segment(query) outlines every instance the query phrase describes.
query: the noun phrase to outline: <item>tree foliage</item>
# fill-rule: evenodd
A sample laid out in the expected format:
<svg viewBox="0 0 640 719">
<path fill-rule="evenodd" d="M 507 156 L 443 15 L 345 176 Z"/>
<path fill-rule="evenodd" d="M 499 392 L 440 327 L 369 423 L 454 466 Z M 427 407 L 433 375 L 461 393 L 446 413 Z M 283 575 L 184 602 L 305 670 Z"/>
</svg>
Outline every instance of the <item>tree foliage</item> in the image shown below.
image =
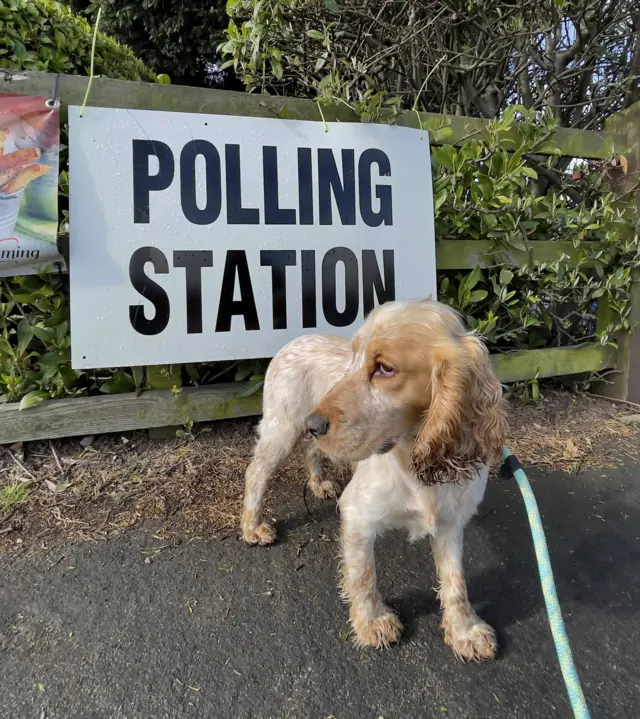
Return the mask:
<svg viewBox="0 0 640 719">
<path fill-rule="evenodd" d="M 74 0 L 88 6 L 87 10 L 94 18 L 98 7 L 102 6 L 101 28 L 132 48 L 136 54 L 158 73 L 167 73 L 174 82 L 201 85 L 205 85 L 210 74 L 208 63 L 215 61 L 217 47 L 223 38 L 228 21 L 224 2 L 205 2 L 193 0 L 93 0 L 88 4 L 85 0 Z"/>
<path fill-rule="evenodd" d="M 233 19 L 223 51 L 251 89 L 308 97 L 339 98 L 351 104 L 365 102 L 368 96 L 379 93 L 399 99 L 402 107 L 442 113 L 495 118 L 511 103 L 534 109 L 550 107 L 562 126 L 601 129 L 604 118 L 640 99 L 640 9 L 636 0 L 528 0 L 501 2 L 482 0 L 407 0 L 401 3 L 376 0 L 230 0 L 227 7 Z"/>
<path fill-rule="evenodd" d="M 52 0 L 12 0 L 8 2 L 0 1 L 0 67 L 17 70 L 45 71 L 63 74 L 88 74 L 93 31 L 86 20 L 73 12 L 66 6 Z M 119 79 L 154 81 L 154 75 L 128 48 L 103 33 L 99 33 L 96 44 L 95 73 Z"/>
</svg>

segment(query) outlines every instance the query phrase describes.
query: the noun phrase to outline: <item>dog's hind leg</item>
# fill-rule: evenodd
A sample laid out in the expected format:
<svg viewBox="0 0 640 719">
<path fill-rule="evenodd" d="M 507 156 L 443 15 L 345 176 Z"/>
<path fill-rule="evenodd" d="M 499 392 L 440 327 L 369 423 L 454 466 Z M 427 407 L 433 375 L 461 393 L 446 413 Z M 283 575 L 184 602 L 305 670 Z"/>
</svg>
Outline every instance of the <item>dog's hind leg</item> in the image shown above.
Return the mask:
<svg viewBox="0 0 640 719">
<path fill-rule="evenodd" d="M 305 438 L 302 443 L 302 449 L 305 465 L 309 476 L 307 485 L 311 491 L 316 497 L 324 499 L 335 498 L 339 495 L 340 489 L 338 485 L 332 481 L 326 478 L 322 465 L 322 454 L 317 447 L 313 439 L 309 438 Z"/>
<path fill-rule="evenodd" d="M 258 429 L 258 439 L 252 460 L 245 473 L 245 489 L 242 522 L 242 532 L 244 541 L 250 544 L 268 545 L 275 541 L 276 535 L 274 527 L 263 520 L 262 514 L 263 498 L 270 479 L 280 465 L 292 452 L 298 439 L 300 431 L 297 425 L 288 421 L 270 416 L 262 420 Z"/>
</svg>

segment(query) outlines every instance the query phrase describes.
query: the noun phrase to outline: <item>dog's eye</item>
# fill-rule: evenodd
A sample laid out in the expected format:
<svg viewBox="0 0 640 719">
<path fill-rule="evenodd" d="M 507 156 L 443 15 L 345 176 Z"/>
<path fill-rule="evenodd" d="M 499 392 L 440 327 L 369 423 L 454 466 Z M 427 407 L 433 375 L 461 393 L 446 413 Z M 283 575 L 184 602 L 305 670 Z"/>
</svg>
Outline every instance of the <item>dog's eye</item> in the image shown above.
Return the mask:
<svg viewBox="0 0 640 719">
<path fill-rule="evenodd" d="M 377 376 L 386 377 L 390 377 L 395 375 L 395 371 L 393 368 L 386 365 L 382 363 L 378 363 L 374 374 Z"/>
</svg>

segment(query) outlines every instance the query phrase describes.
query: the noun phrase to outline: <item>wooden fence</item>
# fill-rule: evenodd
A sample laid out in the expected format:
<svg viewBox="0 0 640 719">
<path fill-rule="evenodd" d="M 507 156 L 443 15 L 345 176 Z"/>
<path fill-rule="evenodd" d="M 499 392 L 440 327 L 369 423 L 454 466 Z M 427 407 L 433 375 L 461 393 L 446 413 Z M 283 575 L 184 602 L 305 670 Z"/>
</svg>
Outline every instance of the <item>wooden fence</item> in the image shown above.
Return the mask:
<svg viewBox="0 0 640 719">
<path fill-rule="evenodd" d="M 128 394 L 49 400 L 21 411 L 13 404 L 0 405 L 0 444 L 22 441 L 182 425 L 217 419 L 255 415 L 261 413 L 261 394 L 246 395 L 246 385 L 232 383 L 185 389 L 176 394 L 170 390 L 148 390 L 139 396 Z M 96 78 L 87 104 L 91 106 L 259 117 L 274 117 L 320 121 L 318 108 L 312 101 L 177 86 L 136 83 Z M 640 402 L 640 333 L 618 337 L 618 350 L 590 342 L 579 346 L 513 352 L 493 356 L 494 367 L 502 382 L 508 382 L 614 369 L 614 381 L 604 389 L 611 397 Z M 629 172 L 624 182 L 634 182 L 640 166 L 640 104 L 612 118 L 605 132 L 559 129 L 553 138 L 563 155 L 591 159 L 608 159 L 612 154 L 628 156 Z M 490 241 L 440 241 L 436 246 L 438 270 L 465 269 L 493 264 Z M 420 113 L 420 122 L 425 130 L 436 131 L 444 126 L 448 128 L 446 143 L 458 145 L 471 134 L 479 138 L 486 136 L 486 122 L 480 119 Z M 575 258 L 575 250 L 571 242 L 536 241 L 529 251 L 508 250 L 508 258 L 514 267 L 527 263 L 553 262 L 564 254 Z M 14 92 L 48 97 L 53 86 L 54 75 L 34 73 L 19 82 L 0 81 L 0 92 Z M 64 122 L 66 105 L 82 103 L 88 80 L 82 77 L 66 76 L 59 79 L 58 90 Z M 326 122 L 353 122 L 358 120 L 345 105 L 323 111 Z M 640 281 L 633 285 L 631 323 L 640 322 Z M 417 113 L 407 112 L 399 115 L 397 125 L 419 128 Z M 607 306 L 599 306 L 598 321 L 602 328 L 608 324 L 610 315 Z"/>
</svg>

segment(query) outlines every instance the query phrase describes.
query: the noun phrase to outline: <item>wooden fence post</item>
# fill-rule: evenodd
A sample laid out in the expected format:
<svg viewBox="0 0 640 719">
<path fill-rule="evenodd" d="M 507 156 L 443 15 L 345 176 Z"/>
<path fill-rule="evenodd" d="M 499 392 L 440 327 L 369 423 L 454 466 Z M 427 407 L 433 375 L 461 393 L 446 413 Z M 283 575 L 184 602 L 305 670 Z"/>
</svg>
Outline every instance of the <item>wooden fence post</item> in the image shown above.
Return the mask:
<svg viewBox="0 0 640 719">
<path fill-rule="evenodd" d="M 636 271 L 630 293 L 631 309 L 629 320 L 632 331 L 618 337 L 618 349 L 616 365 L 618 372 L 614 377 L 613 382 L 598 389 L 603 393 L 611 397 L 640 403 L 640 272 Z M 640 230 L 640 101 L 636 103 L 626 110 L 615 114 L 606 120 L 606 130 L 626 136 L 628 141 L 628 166 L 626 175 L 615 180 L 616 190 L 624 192 L 635 188 L 635 202 L 637 218 L 636 231 Z M 605 326 L 609 323 L 610 313 L 608 307 L 599 308 L 598 325 Z"/>
</svg>

